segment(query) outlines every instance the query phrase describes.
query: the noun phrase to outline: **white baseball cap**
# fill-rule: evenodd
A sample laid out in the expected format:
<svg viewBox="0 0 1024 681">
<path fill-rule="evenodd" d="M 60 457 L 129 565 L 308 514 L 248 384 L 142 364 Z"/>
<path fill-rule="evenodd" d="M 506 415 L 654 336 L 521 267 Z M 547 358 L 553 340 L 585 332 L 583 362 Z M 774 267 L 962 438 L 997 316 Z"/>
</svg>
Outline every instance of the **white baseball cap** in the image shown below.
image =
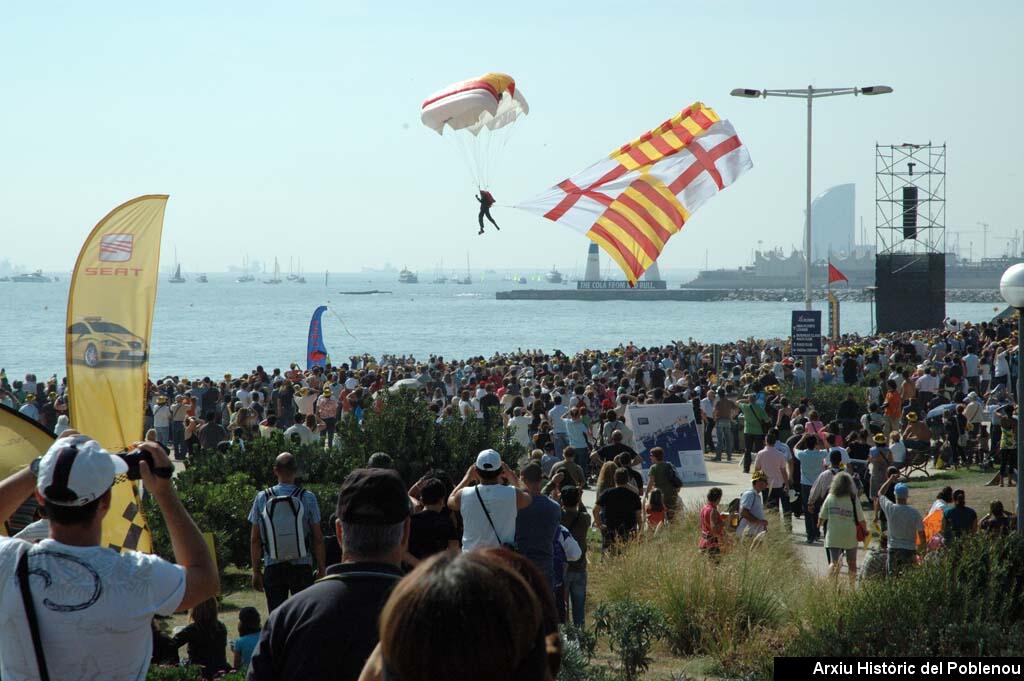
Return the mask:
<svg viewBox="0 0 1024 681">
<path fill-rule="evenodd" d="M 116 475 L 127 473 L 128 467 L 124 460 L 105 451 L 99 443 L 80 435 L 57 439 L 40 460 L 37 471 L 37 490 L 49 503 L 62 506 L 77 507 L 83 506 L 99 498 L 113 486 Z"/>
<path fill-rule="evenodd" d="M 476 462 L 476 468 L 485 471 L 496 471 L 501 469 L 502 463 L 500 454 L 495 449 L 485 449 L 479 453 Z"/>
<path fill-rule="evenodd" d="M 354 390 L 358 385 L 358 381 L 354 378 L 349 377 L 345 383 L 345 388 L 349 390 Z"/>
</svg>

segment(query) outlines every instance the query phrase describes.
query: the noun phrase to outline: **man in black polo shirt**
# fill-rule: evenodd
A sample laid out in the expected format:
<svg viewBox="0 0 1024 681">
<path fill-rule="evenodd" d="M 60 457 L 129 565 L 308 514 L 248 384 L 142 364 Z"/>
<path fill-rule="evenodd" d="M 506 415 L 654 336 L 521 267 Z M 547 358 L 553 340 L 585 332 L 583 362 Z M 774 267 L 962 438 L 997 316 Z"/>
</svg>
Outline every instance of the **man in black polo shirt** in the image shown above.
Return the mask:
<svg viewBox="0 0 1024 681">
<path fill-rule="evenodd" d="M 350 474 L 342 484 L 337 505 L 336 533 L 342 550 L 342 563 L 328 568 L 326 577 L 287 600 L 271 613 L 251 661 L 248 681 L 356 681 L 366 660 L 378 642 L 378 617 L 392 589 L 401 577 L 400 564 L 408 542 L 410 505 L 405 487 L 395 471 L 380 469 L 358 469 Z"/>
<path fill-rule="evenodd" d="M 639 458 L 637 452 L 623 443 L 624 435 L 620 430 L 616 430 L 611 433 L 610 443 L 596 450 L 591 460 L 592 465 L 599 470 L 601 465 L 606 462 L 615 460 L 617 456 L 625 452 L 630 454 L 631 460 L 636 460 Z"/>
</svg>

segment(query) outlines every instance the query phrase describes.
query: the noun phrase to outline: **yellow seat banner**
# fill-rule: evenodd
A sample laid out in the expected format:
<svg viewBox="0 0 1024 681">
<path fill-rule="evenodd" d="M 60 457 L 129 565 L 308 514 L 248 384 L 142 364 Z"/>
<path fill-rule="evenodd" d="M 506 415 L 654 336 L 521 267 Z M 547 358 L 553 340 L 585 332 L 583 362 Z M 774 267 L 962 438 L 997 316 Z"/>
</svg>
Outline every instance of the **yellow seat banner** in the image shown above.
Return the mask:
<svg viewBox="0 0 1024 681">
<path fill-rule="evenodd" d="M 142 438 L 152 323 L 158 277 L 161 238 L 167 195 L 149 195 L 135 198 L 115 208 L 96 225 L 82 246 L 72 277 L 67 311 L 66 352 L 70 421 L 73 428 L 94 439 L 110 452 L 126 451 Z M 151 552 L 151 536 L 143 515 L 136 485 L 120 477 L 113 488 L 112 507 L 104 521 L 102 546 Z"/>
</svg>

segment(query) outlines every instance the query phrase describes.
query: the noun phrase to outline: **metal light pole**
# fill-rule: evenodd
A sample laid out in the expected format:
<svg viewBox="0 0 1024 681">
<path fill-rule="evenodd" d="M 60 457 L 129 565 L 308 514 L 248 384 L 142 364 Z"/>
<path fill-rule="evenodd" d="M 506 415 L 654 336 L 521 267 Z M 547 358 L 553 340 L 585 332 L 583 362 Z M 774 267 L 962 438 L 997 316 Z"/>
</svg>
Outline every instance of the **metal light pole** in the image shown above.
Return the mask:
<svg viewBox="0 0 1024 681">
<path fill-rule="evenodd" d="M 815 98 L 829 97 L 843 95 L 874 95 L 887 94 L 893 91 L 890 86 L 879 86 L 839 88 L 826 88 L 816 89 L 810 85 L 805 89 L 782 89 L 778 90 L 737 88 L 731 91 L 732 96 L 750 98 L 785 97 L 806 99 L 807 103 L 806 183 L 804 251 L 805 261 L 805 271 L 804 275 L 805 291 L 804 301 L 806 310 L 812 310 L 812 290 L 811 285 L 812 251 L 811 211 L 812 193 L 812 103 Z M 806 395 L 809 399 L 811 395 L 811 357 L 804 357 Z"/>
<path fill-rule="evenodd" d="M 1024 432 L 1024 412 L 1021 408 L 1022 395 L 1024 395 L 1024 365 L 1022 365 L 1022 349 L 1024 338 L 1024 263 L 1011 266 L 1003 274 L 1000 281 L 1000 292 L 1005 301 L 1017 310 L 1018 316 L 1017 380 L 1015 415 L 1017 428 L 1015 437 L 1017 448 L 1017 478 L 1016 482 L 1017 498 L 1017 533 L 1024 533 L 1024 524 L 1021 513 L 1024 508 L 1024 489 L 1021 485 L 1020 475 L 1024 465 L 1024 441 L 1021 436 Z"/>
</svg>

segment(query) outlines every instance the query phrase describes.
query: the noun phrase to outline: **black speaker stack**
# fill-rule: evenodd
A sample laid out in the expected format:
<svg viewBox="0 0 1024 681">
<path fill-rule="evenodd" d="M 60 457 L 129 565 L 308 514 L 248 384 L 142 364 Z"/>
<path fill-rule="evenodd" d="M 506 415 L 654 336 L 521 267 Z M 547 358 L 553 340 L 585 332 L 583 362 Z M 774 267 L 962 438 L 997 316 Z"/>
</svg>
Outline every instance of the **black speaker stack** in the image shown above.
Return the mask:
<svg viewBox="0 0 1024 681">
<path fill-rule="evenodd" d="M 876 289 L 875 296 L 877 331 L 881 333 L 926 329 L 940 328 L 945 318 L 945 256 L 940 253 L 893 253 L 876 255 Z"/>
</svg>

